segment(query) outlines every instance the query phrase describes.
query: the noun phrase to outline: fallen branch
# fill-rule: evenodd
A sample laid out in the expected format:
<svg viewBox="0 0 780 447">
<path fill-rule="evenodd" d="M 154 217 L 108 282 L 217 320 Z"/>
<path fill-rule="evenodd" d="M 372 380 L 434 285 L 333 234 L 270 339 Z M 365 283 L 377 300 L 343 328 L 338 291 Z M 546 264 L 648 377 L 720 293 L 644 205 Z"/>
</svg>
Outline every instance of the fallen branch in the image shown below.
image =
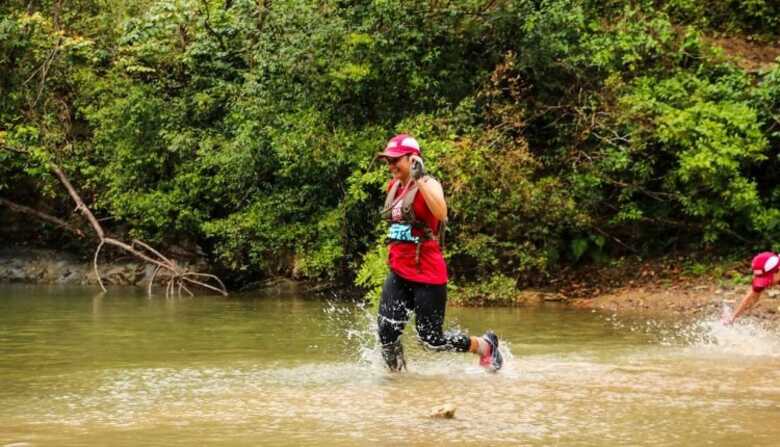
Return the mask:
<svg viewBox="0 0 780 447">
<path fill-rule="evenodd" d="M 86 237 L 85 233 L 80 229 L 61 219 L 31 208 L 17 204 L 9 200 L 0 197 L 0 205 L 3 205 L 18 213 L 27 214 L 66 230 L 77 235 L 78 237 L 82 238 Z"/>
<path fill-rule="evenodd" d="M 94 254 L 93 259 L 93 265 L 97 280 L 103 292 L 107 292 L 103 284 L 102 279 L 99 272 L 98 264 L 99 254 L 106 240 L 101 240 Z"/>
<path fill-rule="evenodd" d="M 214 275 L 191 271 L 178 265 L 175 260 L 171 260 L 147 244 L 138 240 L 134 240 L 129 244 L 107 236 L 99 222 L 83 201 L 60 167 L 52 163 L 51 168 L 65 187 L 73 200 L 77 204 L 76 210 L 80 211 L 95 231 L 100 242 L 93 257 L 93 263 L 98 282 L 102 290 L 106 291 L 99 273 L 98 264 L 99 254 L 104 244 L 111 245 L 120 248 L 136 257 L 156 266 L 149 284 L 148 291 L 150 297 L 153 282 L 158 273 L 163 270 L 167 273 L 168 279 L 166 286 L 166 297 L 174 296 L 178 288 L 178 295 L 181 296 L 181 290 L 186 289 L 187 293 L 193 294 L 183 285 L 184 281 L 218 293 L 224 296 L 228 295 L 227 290 L 221 280 Z M 199 281 L 193 278 L 204 278 L 215 281 L 219 286 L 212 285 L 204 281 Z"/>
</svg>

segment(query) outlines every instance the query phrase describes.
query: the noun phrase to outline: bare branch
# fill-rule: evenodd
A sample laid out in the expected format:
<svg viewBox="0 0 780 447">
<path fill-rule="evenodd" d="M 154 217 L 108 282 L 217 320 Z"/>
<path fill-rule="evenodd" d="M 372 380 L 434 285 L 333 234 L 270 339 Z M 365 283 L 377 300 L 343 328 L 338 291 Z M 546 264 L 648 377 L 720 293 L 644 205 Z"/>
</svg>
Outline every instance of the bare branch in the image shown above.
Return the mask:
<svg viewBox="0 0 780 447">
<path fill-rule="evenodd" d="M 101 240 L 105 239 L 105 234 L 101 226 L 90 210 L 86 206 L 60 167 L 52 163 L 52 169 L 66 188 L 71 197 L 77 205 L 77 210 L 81 211 L 95 230 Z"/>
<path fill-rule="evenodd" d="M 165 256 L 145 243 L 139 240 L 135 239 L 134 239 L 131 244 L 132 245 L 138 244 L 139 245 L 143 248 L 153 253 L 157 256 L 163 260 L 167 262 L 173 262 Z"/>
<path fill-rule="evenodd" d="M 154 280 L 161 268 L 160 266 L 157 266 L 154 270 L 148 284 L 148 289 L 147 291 L 149 296 L 153 295 L 152 294 L 152 287 L 154 283 Z"/>
<path fill-rule="evenodd" d="M 31 208 L 17 204 L 9 200 L 0 197 L 0 204 L 5 206 L 16 212 L 30 215 L 44 221 L 75 234 L 81 238 L 85 238 L 86 234 L 80 229 L 61 219 Z"/>
<path fill-rule="evenodd" d="M 226 292 L 215 287 L 199 281 L 192 279 L 185 275 L 181 278 L 186 281 L 200 286 L 214 291 L 223 295 L 223 296 L 227 296 L 227 292 Z"/>
<path fill-rule="evenodd" d="M 217 281 L 224 291 L 226 288 L 222 281 L 215 275 L 211 274 L 198 273 L 194 272 L 187 272 L 187 275 L 194 276 L 206 277 L 211 278 Z"/>
<path fill-rule="evenodd" d="M 103 284 L 99 271 L 98 266 L 98 257 L 101 250 L 105 242 L 104 240 L 101 240 L 94 254 L 93 261 L 94 269 L 96 276 L 98 282 L 103 292 L 107 291 Z"/>
<path fill-rule="evenodd" d="M 183 281 L 180 282 L 180 287 L 181 287 L 188 293 L 190 297 L 193 297 L 194 295 L 192 291 L 185 285 Z"/>
<path fill-rule="evenodd" d="M 115 246 L 147 262 L 156 266 L 148 285 L 148 292 L 150 296 L 155 278 L 162 269 L 168 273 L 168 281 L 166 287 L 166 297 L 171 297 L 178 290 L 178 295 L 181 296 L 181 290 L 185 290 L 192 295 L 191 291 L 184 286 L 182 282 L 187 281 L 218 293 L 224 296 L 228 295 L 227 290 L 221 280 L 214 275 L 202 273 L 192 272 L 179 266 L 176 262 L 163 255 L 158 251 L 140 240 L 134 240 L 129 244 L 111 237 L 107 237 L 105 232 L 99 222 L 83 201 L 60 167 L 52 163 L 51 167 L 65 187 L 73 200 L 77 205 L 76 209 L 82 213 L 96 232 L 100 241 L 94 256 L 93 262 L 98 281 L 101 287 L 105 291 L 98 269 L 98 256 L 104 244 Z M 191 276 L 208 278 L 218 282 L 219 288 L 191 278 Z"/>
<path fill-rule="evenodd" d="M 619 244 L 619 245 L 632 252 L 633 253 L 637 253 L 638 251 L 637 249 L 633 247 L 628 245 L 621 240 L 617 237 L 608 233 L 601 229 L 597 227 L 593 227 L 594 230 L 600 234 L 613 240 Z"/>
</svg>

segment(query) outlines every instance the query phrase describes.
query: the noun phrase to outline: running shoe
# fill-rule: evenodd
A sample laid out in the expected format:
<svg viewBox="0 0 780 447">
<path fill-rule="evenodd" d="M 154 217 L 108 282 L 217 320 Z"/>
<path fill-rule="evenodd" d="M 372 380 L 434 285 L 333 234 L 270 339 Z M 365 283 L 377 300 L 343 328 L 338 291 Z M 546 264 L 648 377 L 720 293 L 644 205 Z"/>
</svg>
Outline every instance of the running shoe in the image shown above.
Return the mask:
<svg viewBox="0 0 780 447">
<path fill-rule="evenodd" d="M 499 349 L 499 343 L 497 335 L 492 331 L 487 331 L 482 337 L 489 345 L 489 350 L 480 356 L 480 366 L 481 366 L 492 372 L 498 371 L 503 365 L 503 359 Z"/>
</svg>

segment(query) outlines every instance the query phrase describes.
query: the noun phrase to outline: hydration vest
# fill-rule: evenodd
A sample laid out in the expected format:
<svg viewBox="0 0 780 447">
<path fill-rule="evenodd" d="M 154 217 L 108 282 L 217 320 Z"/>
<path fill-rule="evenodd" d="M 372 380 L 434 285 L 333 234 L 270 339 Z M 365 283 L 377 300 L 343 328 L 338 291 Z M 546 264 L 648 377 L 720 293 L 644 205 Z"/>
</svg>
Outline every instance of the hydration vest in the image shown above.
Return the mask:
<svg viewBox="0 0 780 447">
<path fill-rule="evenodd" d="M 444 248 L 444 232 L 446 224 L 446 220 L 439 222 L 438 234 L 434 233 L 433 229 L 425 222 L 416 218 L 414 211 L 414 201 L 419 191 L 416 181 L 410 185 L 401 199 L 396 199 L 396 195 L 399 189 L 401 182 L 396 180 L 390 188 L 387 194 L 381 216 L 391 224 L 390 234 L 386 240 L 386 243 L 396 242 L 416 244 L 416 262 L 419 268 L 420 253 L 422 242 L 426 240 L 439 240 L 440 246 Z M 409 229 L 409 236 L 400 238 L 394 236 L 393 227 L 394 224 L 403 225 L 408 225 Z M 394 220 L 392 214 L 395 207 L 399 205 L 400 200 L 401 218 Z M 418 236 L 412 237 L 411 232 L 412 227 L 422 230 L 422 236 Z"/>
</svg>

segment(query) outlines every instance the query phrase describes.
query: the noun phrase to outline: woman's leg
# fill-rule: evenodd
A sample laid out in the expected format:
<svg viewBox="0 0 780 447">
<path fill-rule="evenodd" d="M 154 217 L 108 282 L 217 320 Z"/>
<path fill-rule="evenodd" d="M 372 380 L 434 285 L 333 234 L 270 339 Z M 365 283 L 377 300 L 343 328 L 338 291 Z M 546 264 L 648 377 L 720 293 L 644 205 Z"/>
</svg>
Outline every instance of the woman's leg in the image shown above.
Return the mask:
<svg viewBox="0 0 780 447">
<path fill-rule="evenodd" d="M 413 297 L 409 282 L 390 271 L 383 286 L 378 315 L 378 330 L 379 340 L 382 345 L 383 357 L 391 370 L 398 371 L 406 367 L 400 337 L 408 320 L 410 311 L 413 307 Z"/>
<path fill-rule="evenodd" d="M 443 326 L 446 306 L 447 294 L 446 285 L 434 285 L 413 283 L 412 288 L 414 296 L 414 305 L 417 335 L 419 340 L 426 348 L 437 351 L 445 351 L 468 352 L 471 346 L 471 341 L 469 337 L 461 333 L 443 333 Z"/>
<path fill-rule="evenodd" d="M 498 347 L 498 338 L 491 330 L 481 337 L 470 337 L 460 333 L 450 333 L 444 334 L 442 330 L 446 306 L 446 285 L 438 286 L 414 283 L 412 289 L 414 293 L 416 321 L 416 327 L 419 339 L 426 348 L 437 351 L 473 352 L 480 357 L 480 365 L 492 371 L 496 371 L 502 367 L 503 359 Z"/>
</svg>

